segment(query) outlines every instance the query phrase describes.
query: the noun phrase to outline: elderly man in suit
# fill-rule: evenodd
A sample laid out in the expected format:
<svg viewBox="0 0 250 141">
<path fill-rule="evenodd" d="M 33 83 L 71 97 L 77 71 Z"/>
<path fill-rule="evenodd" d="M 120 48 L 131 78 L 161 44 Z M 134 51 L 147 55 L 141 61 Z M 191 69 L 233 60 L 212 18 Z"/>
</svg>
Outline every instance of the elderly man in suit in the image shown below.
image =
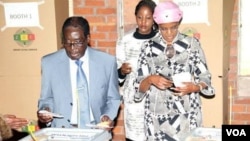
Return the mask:
<svg viewBox="0 0 250 141">
<path fill-rule="evenodd" d="M 79 16 L 74 16 L 66 19 L 62 28 L 62 40 L 63 48 L 53 53 L 44 56 L 41 61 L 42 75 L 41 94 L 38 103 L 38 117 L 39 121 L 52 127 L 65 128 L 88 128 L 85 124 L 97 124 L 101 122 L 107 123 L 107 126 L 114 126 L 114 120 L 118 113 L 120 102 L 120 95 L 118 89 L 118 81 L 117 66 L 115 57 L 106 53 L 94 49 L 89 46 L 90 34 L 89 24 L 87 20 Z M 75 63 L 76 59 L 83 62 L 82 68 L 87 80 L 87 92 L 82 93 L 77 90 L 77 71 L 78 67 Z M 56 117 L 51 114 L 46 114 L 39 112 L 40 110 L 45 110 L 59 114 L 63 117 Z M 89 107 L 87 111 L 82 110 L 83 107 Z M 87 94 L 87 99 L 81 96 Z M 86 116 L 89 119 L 86 121 Z"/>
</svg>

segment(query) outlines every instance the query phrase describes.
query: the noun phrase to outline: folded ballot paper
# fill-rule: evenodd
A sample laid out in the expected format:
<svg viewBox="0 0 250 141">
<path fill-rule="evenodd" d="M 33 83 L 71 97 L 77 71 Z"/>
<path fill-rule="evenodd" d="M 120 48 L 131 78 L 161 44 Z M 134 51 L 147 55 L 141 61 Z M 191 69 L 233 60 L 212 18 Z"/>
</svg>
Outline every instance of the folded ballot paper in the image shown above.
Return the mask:
<svg viewBox="0 0 250 141">
<path fill-rule="evenodd" d="M 173 82 L 176 87 L 183 87 L 183 82 L 192 82 L 192 75 L 188 72 L 181 72 L 183 73 L 175 74 L 172 76 Z"/>
<path fill-rule="evenodd" d="M 108 141 L 112 138 L 110 133 L 108 131 L 100 129 L 86 129 L 68 128 L 44 128 L 38 131 L 37 131 L 30 135 L 25 137 L 18 141 Z"/>
</svg>

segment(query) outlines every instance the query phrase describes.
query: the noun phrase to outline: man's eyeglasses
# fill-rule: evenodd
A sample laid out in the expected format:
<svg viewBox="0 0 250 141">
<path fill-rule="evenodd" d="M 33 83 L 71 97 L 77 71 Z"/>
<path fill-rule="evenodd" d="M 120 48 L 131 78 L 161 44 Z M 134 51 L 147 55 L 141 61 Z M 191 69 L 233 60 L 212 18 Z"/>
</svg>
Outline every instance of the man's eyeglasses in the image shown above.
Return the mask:
<svg viewBox="0 0 250 141">
<path fill-rule="evenodd" d="M 73 47 L 71 46 L 78 47 L 82 47 L 84 43 L 85 42 L 80 41 L 79 42 L 67 43 L 68 42 L 63 43 L 65 47 Z"/>
</svg>

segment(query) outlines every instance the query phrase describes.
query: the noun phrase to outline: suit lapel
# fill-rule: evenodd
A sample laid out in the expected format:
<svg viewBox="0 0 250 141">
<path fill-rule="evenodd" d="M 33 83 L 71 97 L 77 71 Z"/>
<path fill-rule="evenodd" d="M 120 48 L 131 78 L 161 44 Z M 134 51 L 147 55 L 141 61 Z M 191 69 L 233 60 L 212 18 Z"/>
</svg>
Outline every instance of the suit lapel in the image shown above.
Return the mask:
<svg viewBox="0 0 250 141">
<path fill-rule="evenodd" d="M 90 47 L 88 47 L 89 55 L 89 77 L 90 75 L 89 80 L 89 85 L 90 83 L 89 89 L 90 95 L 90 99 L 92 99 L 92 95 L 91 95 L 94 91 L 94 87 L 95 89 L 94 85 L 96 84 L 95 82 L 97 79 L 97 70 L 99 69 L 97 64 L 98 64 L 97 61 L 97 59 L 95 59 L 99 56 L 95 56 L 95 54 L 94 50 Z"/>
</svg>

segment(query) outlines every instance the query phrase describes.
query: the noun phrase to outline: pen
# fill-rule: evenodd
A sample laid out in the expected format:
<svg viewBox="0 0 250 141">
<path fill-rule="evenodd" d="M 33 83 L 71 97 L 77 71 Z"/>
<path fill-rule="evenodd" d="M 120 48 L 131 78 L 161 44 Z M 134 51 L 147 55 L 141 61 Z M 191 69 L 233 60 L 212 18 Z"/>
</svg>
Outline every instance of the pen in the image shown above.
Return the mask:
<svg viewBox="0 0 250 141">
<path fill-rule="evenodd" d="M 38 141 L 32 131 L 29 132 L 29 133 L 33 141 Z"/>
</svg>

